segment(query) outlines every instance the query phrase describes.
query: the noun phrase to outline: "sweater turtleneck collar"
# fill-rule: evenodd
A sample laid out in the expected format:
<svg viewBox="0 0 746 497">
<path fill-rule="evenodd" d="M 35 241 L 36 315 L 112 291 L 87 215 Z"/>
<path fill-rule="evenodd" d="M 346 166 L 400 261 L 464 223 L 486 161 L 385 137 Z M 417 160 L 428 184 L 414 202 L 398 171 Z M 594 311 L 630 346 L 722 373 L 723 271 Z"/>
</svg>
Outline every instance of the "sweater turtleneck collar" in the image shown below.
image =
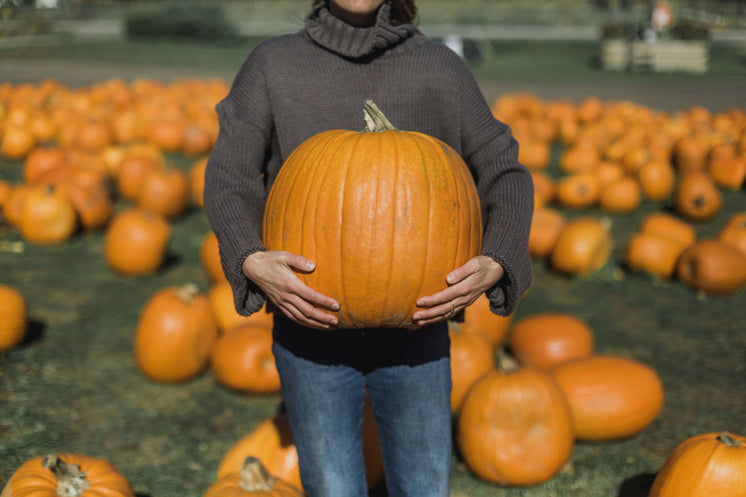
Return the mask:
<svg viewBox="0 0 746 497">
<path fill-rule="evenodd" d="M 379 9 L 375 24 L 370 27 L 357 27 L 346 23 L 332 14 L 329 10 L 325 1 L 314 7 L 307 16 L 305 22 L 306 31 L 313 41 L 327 49 L 349 58 L 360 58 L 372 55 L 393 46 L 410 37 L 416 32 L 416 28 L 410 24 L 403 24 L 395 26 L 390 25 L 390 2 L 386 0 Z"/>
</svg>

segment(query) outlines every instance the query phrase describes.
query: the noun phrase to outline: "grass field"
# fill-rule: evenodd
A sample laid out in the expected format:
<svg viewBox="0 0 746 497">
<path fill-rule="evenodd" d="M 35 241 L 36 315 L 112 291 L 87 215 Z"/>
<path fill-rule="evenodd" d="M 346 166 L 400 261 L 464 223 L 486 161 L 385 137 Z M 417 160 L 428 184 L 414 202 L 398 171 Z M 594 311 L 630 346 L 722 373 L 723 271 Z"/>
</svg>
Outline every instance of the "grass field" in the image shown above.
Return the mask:
<svg viewBox="0 0 746 497">
<path fill-rule="evenodd" d="M 24 345 L 0 353 L 0 489 L 23 460 L 50 452 L 75 452 L 110 459 L 131 482 L 139 497 L 199 497 L 214 480 L 217 466 L 228 449 L 259 422 L 275 414 L 282 403 L 279 395 L 245 395 L 223 388 L 208 371 L 181 385 L 158 384 L 145 379 L 135 367 L 132 351 L 134 331 L 144 302 L 163 286 L 194 282 L 205 292 L 210 285 L 199 260 L 199 246 L 209 227 L 202 210 L 194 207 L 174 222 L 168 262 L 156 275 L 131 278 L 115 275 L 103 260 L 104 234 L 100 231 L 78 235 L 59 247 L 43 247 L 25 243 L 22 252 L 0 251 L 0 283 L 16 286 L 28 299 L 30 336 Z M 746 292 L 720 298 L 701 294 L 682 284 L 623 270 L 622 246 L 646 213 L 668 209 L 667 204 L 646 202 L 632 214 L 609 215 L 594 209 L 581 213 L 610 218 L 615 249 L 603 269 L 585 278 L 561 276 L 540 260 L 534 265 L 534 284 L 513 319 L 547 311 L 569 312 L 583 318 L 595 332 L 597 352 L 623 355 L 655 367 L 663 382 L 667 398 L 660 416 L 643 432 L 626 440 L 595 444 L 577 443 L 568 464 L 557 476 L 542 484 L 525 488 L 490 485 L 473 476 L 455 451 L 451 493 L 455 497 L 646 497 L 653 478 L 673 446 L 687 437 L 704 432 L 728 430 L 745 436 Z M 490 54 L 472 66 L 489 99 L 505 91 L 533 90 L 545 97 L 601 95 L 610 98 L 648 99 L 669 107 L 708 106 L 717 111 L 729 104 L 743 109 L 746 74 L 742 50 L 733 46 L 713 47 L 711 72 L 703 76 L 600 72 L 595 66 L 596 44 L 577 42 L 494 42 Z M 50 77 L 81 85 L 93 83 L 96 78 L 177 77 L 185 75 L 230 78 L 256 39 L 232 47 L 110 41 L 83 43 L 72 41 L 59 46 L 6 49 L 0 51 L 0 83 Z M 713 236 L 731 214 L 746 207 L 743 190 L 723 192 L 724 208 L 714 220 L 695 225 L 699 237 Z M 0 179 L 20 180 L 22 162 L 0 159 Z M 0 222 L 0 242 L 23 242 L 16 230 Z M 186 170 L 193 161 L 174 154 L 168 161 Z M 550 170 L 556 173 L 558 148 Z"/>
</svg>

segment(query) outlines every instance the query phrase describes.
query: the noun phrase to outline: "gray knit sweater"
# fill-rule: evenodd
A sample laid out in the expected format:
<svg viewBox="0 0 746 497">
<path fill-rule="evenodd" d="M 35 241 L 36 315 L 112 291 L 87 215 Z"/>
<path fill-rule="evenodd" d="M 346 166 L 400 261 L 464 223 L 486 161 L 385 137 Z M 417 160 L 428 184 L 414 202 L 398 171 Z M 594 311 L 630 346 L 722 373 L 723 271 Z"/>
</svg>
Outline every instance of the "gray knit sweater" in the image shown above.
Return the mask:
<svg viewBox="0 0 746 497">
<path fill-rule="evenodd" d="M 261 228 L 266 196 L 285 159 L 303 140 L 328 129 L 363 130 L 363 103 L 371 98 L 398 129 L 427 133 L 446 142 L 461 155 L 473 173 L 482 206 L 484 229 L 482 254 L 492 257 L 505 268 L 505 276 L 487 292 L 494 312 L 503 316 L 512 312 L 531 282 L 531 268 L 527 245 L 533 205 L 533 185 L 528 171 L 517 162 L 517 144 L 507 126 L 494 118 L 474 78 L 461 58 L 446 46 L 425 36 L 410 24 L 392 26 L 389 22 L 390 5 L 386 1 L 379 10 L 375 26 L 368 28 L 353 27 L 334 17 L 323 3 L 313 8 L 306 19 L 305 28 L 297 33 L 271 38 L 259 44 L 244 61 L 226 98 L 216 106 L 221 130 L 208 162 L 205 179 L 204 206 L 208 219 L 218 238 L 223 268 L 232 286 L 237 312 L 248 315 L 260 309 L 266 297 L 242 272 L 242 262 L 249 254 L 262 250 Z"/>
</svg>

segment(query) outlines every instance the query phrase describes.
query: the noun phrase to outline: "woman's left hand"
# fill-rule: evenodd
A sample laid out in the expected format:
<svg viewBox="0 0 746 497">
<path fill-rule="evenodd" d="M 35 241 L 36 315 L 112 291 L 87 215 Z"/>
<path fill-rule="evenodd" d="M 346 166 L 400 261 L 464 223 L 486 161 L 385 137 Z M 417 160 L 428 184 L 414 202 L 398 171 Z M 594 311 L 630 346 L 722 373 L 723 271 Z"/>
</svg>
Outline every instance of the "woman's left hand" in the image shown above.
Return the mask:
<svg viewBox="0 0 746 497">
<path fill-rule="evenodd" d="M 457 313 L 469 306 L 483 293 L 501 279 L 504 273 L 503 267 L 491 258 L 483 255 L 479 255 L 471 259 L 448 274 L 446 281 L 449 287 L 433 295 L 420 298 L 417 302 L 418 307 L 424 308 L 415 313 L 413 317 L 419 327 L 452 318 Z"/>
</svg>

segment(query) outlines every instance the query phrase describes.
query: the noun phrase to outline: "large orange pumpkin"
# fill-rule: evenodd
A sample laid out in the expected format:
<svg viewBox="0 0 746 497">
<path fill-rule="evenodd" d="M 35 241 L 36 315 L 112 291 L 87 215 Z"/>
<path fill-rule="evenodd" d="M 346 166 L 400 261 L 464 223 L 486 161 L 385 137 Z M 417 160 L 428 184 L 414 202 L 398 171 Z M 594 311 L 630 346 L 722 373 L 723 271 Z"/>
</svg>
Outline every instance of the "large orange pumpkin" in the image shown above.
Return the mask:
<svg viewBox="0 0 746 497">
<path fill-rule="evenodd" d="M 78 218 L 72 201 L 67 193 L 63 189 L 50 185 L 37 185 L 31 187 L 23 199 L 19 229 L 23 238 L 31 243 L 43 245 L 59 244 L 70 239 L 78 228 Z"/>
<path fill-rule="evenodd" d="M 270 191 L 264 217 L 264 243 L 269 250 L 284 250 L 305 256 L 316 263 L 313 273 L 297 275 L 309 286 L 336 299 L 342 307 L 337 314 L 340 328 L 380 327 L 402 327 L 412 325 L 417 299 L 445 289 L 447 274 L 478 254 L 481 248 L 481 217 L 479 201 L 473 179 L 465 163 L 451 147 L 436 138 L 417 132 L 396 130 L 370 100 L 365 106 L 367 131 L 328 130 L 309 138 L 288 157 Z"/>
<path fill-rule="evenodd" d="M 653 483 L 649 497 L 746 497 L 746 437 L 725 432 L 721 433 L 711 432 L 690 437 L 677 445 L 667 458 Z"/>
<path fill-rule="evenodd" d="M 619 356 L 607 355 L 593 355 L 558 364 L 550 370 L 550 374 L 557 382 L 569 404 L 576 436 L 579 440 L 599 442 L 628 438 L 638 433 L 654 421 L 662 409 L 664 397 L 663 385 L 657 373 L 652 367 L 637 361 Z"/>
<path fill-rule="evenodd" d="M 30 459 L 19 466 L 8 481 L 0 494 L 0 497 L 43 496 L 52 496 L 65 495 L 75 497 L 93 497 L 105 495 L 109 497 L 135 497 L 135 493 L 127 479 L 107 460 L 83 455 L 68 453 L 70 454 L 54 454 Z M 58 489 L 63 489 L 67 492 L 58 493 Z"/>
<path fill-rule="evenodd" d="M 503 361 L 499 368 L 481 377 L 470 389 L 462 405 L 457 422 L 457 441 L 460 452 L 470 470 L 480 478 L 490 482 L 506 485 L 534 485 L 545 481 L 557 474 L 571 454 L 575 442 L 569 408 L 560 390 L 548 373 L 531 368 L 520 368 L 514 363 L 509 366 Z"/>
</svg>

